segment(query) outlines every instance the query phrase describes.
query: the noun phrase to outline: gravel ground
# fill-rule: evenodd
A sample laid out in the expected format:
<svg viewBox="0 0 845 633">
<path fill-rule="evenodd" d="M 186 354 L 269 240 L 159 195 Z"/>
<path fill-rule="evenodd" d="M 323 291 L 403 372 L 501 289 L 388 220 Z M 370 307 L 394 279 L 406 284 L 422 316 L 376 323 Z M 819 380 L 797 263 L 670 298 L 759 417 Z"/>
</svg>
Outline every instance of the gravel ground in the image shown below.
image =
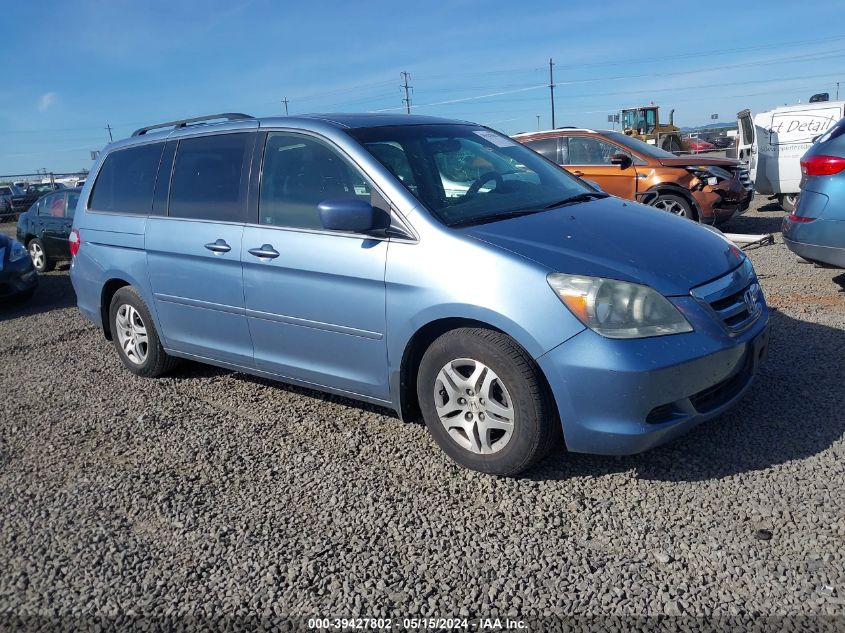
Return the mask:
<svg viewBox="0 0 845 633">
<path fill-rule="evenodd" d="M 749 250 L 774 313 L 770 360 L 740 407 L 671 444 L 639 456 L 614 458 L 567 454 L 561 449 L 521 479 L 498 479 L 462 470 L 449 462 L 419 424 L 405 423 L 379 408 L 205 366 L 187 363 L 172 377 L 145 381 L 124 371 L 112 346 L 76 310 L 66 268 L 44 276 L 37 297 L 23 308 L 0 309 L 0 609 L 0 625 L 82 626 L 93 618 L 119 624 L 187 624 L 208 628 L 284 621 L 284 617 L 411 616 L 521 617 L 547 630 L 556 617 L 680 614 L 711 617 L 802 616 L 808 628 L 845 626 L 845 621 L 816 617 L 845 614 L 845 459 L 842 362 L 845 345 L 845 275 L 797 263 L 779 239 L 781 210 L 760 204 L 725 230 L 778 233 L 776 245 Z"/>
</svg>

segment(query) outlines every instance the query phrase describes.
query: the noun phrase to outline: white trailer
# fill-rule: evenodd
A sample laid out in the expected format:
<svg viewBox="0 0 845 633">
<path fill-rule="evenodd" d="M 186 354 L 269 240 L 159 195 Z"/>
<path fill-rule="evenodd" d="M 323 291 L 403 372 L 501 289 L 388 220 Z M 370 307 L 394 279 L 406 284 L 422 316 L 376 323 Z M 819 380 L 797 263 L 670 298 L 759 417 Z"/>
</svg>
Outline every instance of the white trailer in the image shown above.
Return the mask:
<svg viewBox="0 0 845 633">
<path fill-rule="evenodd" d="M 816 138 L 845 116 L 845 101 L 827 101 L 781 107 L 754 115 L 748 109 L 738 113 L 737 158 L 748 163 L 750 175 L 757 193 L 776 197 L 784 211 L 794 210 L 800 188 L 801 175 L 800 160 Z"/>
</svg>

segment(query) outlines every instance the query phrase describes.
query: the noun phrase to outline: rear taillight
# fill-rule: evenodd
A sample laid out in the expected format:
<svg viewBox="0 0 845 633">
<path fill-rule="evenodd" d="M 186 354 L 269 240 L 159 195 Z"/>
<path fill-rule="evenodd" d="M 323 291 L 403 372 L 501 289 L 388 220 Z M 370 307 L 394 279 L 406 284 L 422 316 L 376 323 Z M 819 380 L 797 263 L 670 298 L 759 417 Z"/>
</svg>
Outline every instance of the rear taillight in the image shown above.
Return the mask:
<svg viewBox="0 0 845 633">
<path fill-rule="evenodd" d="M 805 223 L 814 221 L 817 218 L 810 217 L 798 216 L 794 211 L 787 216 L 788 221 L 799 223 Z"/>
<path fill-rule="evenodd" d="M 845 158 L 833 156 L 821 155 L 808 156 L 801 160 L 801 169 L 803 174 L 809 176 L 826 176 L 838 173 L 845 169 Z"/>
<path fill-rule="evenodd" d="M 77 254 L 81 245 L 81 238 L 78 229 L 73 229 L 70 234 L 68 239 L 69 241 L 69 248 L 71 256 L 75 257 Z"/>
</svg>

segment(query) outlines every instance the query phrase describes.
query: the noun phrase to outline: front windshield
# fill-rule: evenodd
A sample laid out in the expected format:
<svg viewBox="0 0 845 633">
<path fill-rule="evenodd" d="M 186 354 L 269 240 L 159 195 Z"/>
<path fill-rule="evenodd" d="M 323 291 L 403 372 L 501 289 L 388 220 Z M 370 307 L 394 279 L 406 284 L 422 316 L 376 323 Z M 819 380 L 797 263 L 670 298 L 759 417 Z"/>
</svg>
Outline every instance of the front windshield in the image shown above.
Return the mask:
<svg viewBox="0 0 845 633">
<path fill-rule="evenodd" d="M 395 176 L 411 193 L 443 223 L 451 225 L 490 220 L 519 213 L 539 210 L 576 195 L 595 192 L 594 190 L 524 146 L 504 136 L 481 127 L 461 124 L 438 124 L 376 127 L 353 130 L 348 132 Z"/>
<path fill-rule="evenodd" d="M 677 158 L 674 154 L 647 143 L 638 139 L 619 132 L 602 132 L 609 139 L 628 148 L 633 152 L 653 158 Z"/>
</svg>

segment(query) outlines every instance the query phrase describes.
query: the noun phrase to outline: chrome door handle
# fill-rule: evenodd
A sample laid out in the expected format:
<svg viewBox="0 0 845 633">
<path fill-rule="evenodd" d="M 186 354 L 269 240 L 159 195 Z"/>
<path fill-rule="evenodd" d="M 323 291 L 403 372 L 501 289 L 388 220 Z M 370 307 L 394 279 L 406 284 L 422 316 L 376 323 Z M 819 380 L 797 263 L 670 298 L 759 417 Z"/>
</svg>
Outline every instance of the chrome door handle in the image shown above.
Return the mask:
<svg viewBox="0 0 845 633">
<path fill-rule="evenodd" d="M 570 172 L 574 175 L 578 177 L 582 176 L 584 173 L 585 172 L 578 170 L 574 170 L 576 171 Z"/>
<path fill-rule="evenodd" d="M 262 246 L 257 248 L 249 249 L 249 253 L 256 257 L 263 258 L 271 259 L 275 258 L 279 256 L 279 252 L 275 250 L 273 246 L 269 244 L 263 244 Z"/>
<path fill-rule="evenodd" d="M 217 241 L 210 243 L 204 245 L 206 249 L 216 253 L 223 253 L 228 252 L 232 249 L 226 242 L 223 238 L 215 240 Z"/>
</svg>

